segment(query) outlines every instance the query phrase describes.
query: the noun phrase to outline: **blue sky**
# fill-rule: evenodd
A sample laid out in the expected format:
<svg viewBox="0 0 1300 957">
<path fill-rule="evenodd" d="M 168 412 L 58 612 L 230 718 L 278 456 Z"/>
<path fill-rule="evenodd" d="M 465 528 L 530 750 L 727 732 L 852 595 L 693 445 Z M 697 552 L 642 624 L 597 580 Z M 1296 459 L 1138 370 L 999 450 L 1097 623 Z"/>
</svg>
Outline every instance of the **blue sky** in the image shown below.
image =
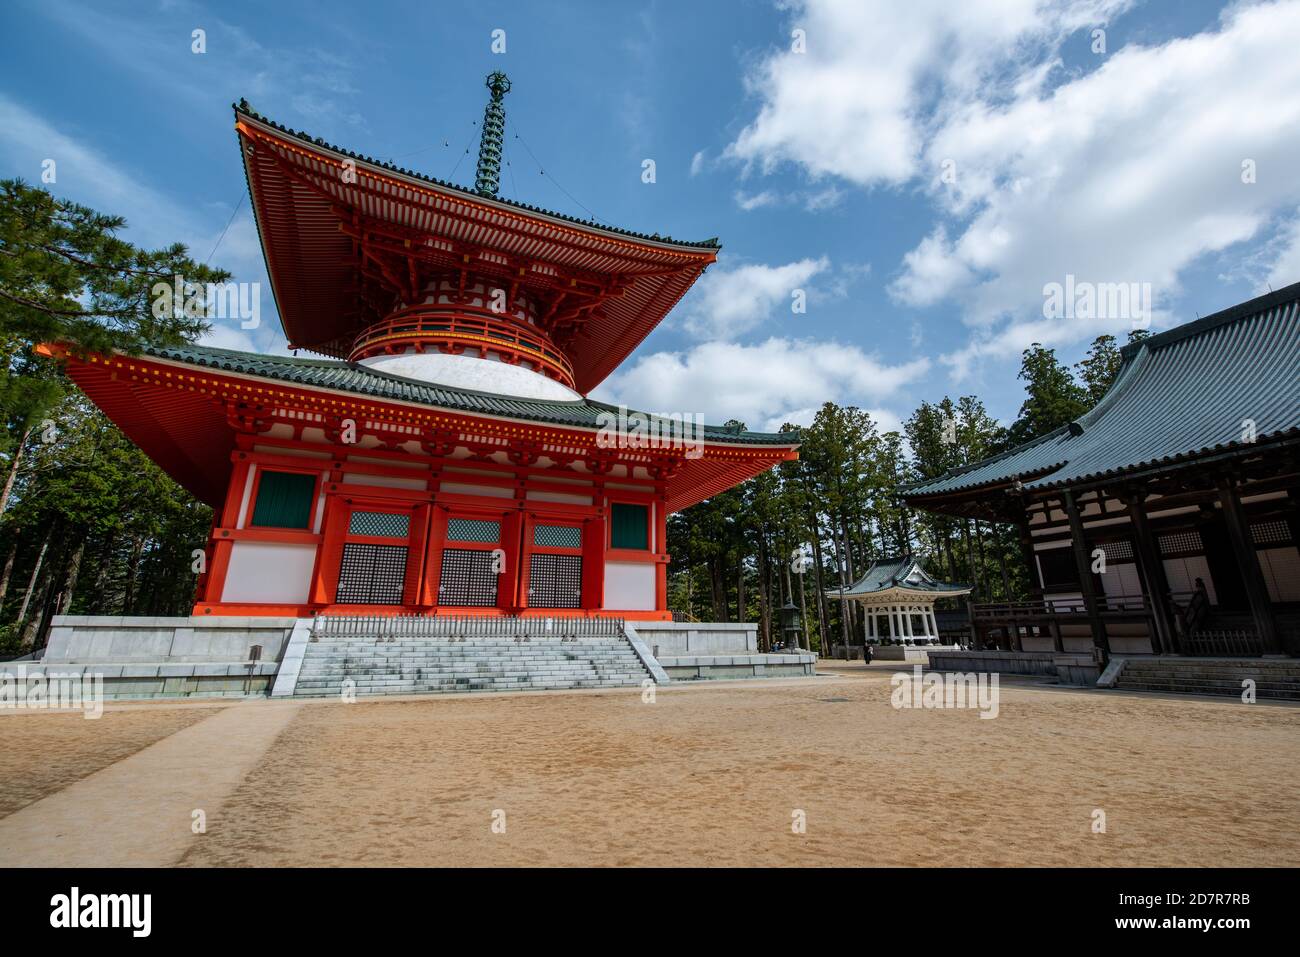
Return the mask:
<svg viewBox="0 0 1300 957">
<path fill-rule="evenodd" d="M 486 72 L 500 68 L 510 75 L 503 196 L 641 231 L 723 240 L 723 255 L 687 299 L 595 395 L 641 408 L 743 418 L 752 429 L 806 421 L 825 399 L 864 406 L 892 428 L 922 400 L 975 392 L 1000 419 L 1013 419 L 1019 404 L 1018 352 L 1031 341 L 1045 341 L 1072 363 L 1100 331 L 1126 333 L 1133 315 L 1045 317 L 1043 288 L 1049 283 L 1142 283 L 1152 291 L 1152 326 L 1159 330 L 1300 279 L 1300 3 L 996 0 L 883 2 L 423 3 L 19 3 L 8 5 L 0 38 L 0 174 L 40 182 L 42 159 L 57 160 L 56 192 L 128 218 L 129 238 L 146 245 L 180 240 L 245 281 L 264 281 L 229 106 L 242 95 L 262 114 L 347 148 L 470 186 Z M 211 343 L 274 352 L 285 345 L 272 309 L 258 330 L 219 326 Z M 807 312 L 791 312 L 792 290 L 807 292 Z M 192 30 L 206 30 L 206 53 L 192 53 Z M 505 53 L 492 53 L 492 31 L 505 30 Z M 655 161 L 655 183 L 641 181 L 644 160 Z"/>
</svg>

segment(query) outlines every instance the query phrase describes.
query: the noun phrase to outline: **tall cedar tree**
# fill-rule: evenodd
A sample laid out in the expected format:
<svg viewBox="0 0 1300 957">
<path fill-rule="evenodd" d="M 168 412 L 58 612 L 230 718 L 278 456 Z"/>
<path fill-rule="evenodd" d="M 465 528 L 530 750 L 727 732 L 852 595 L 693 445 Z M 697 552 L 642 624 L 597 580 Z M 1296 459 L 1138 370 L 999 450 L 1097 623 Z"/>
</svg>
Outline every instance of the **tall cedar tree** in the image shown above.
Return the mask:
<svg viewBox="0 0 1300 957">
<path fill-rule="evenodd" d="M 145 343 L 172 344 L 195 339 L 208 327 L 200 310 L 154 309 L 154 286 L 182 280 L 193 284 L 224 283 L 230 274 L 194 261 L 180 244 L 157 250 L 140 249 L 117 236 L 126 227 L 123 217 L 106 215 L 15 179 L 0 181 L 0 410 L 5 418 L 0 434 L 0 629 L 0 642 L 30 647 L 48 625 L 49 616 L 72 606 L 77 590 L 122 581 L 138 571 L 159 545 L 159 529 L 178 516 L 188 528 L 198 507 L 105 420 L 63 376 L 57 364 L 36 351 L 41 343 L 64 343 L 77 350 L 137 352 Z M 155 484 L 157 493 L 142 504 L 154 513 L 154 526 L 137 525 L 124 556 L 120 538 L 107 545 L 116 515 L 104 497 L 103 483 L 122 481 L 124 489 L 143 479 Z M 185 566 L 167 570 L 172 580 L 191 579 L 187 549 Z M 93 580 L 83 572 L 97 561 L 116 563 L 117 568 L 97 567 Z M 162 602 L 169 610 L 182 608 L 188 597 Z M 140 601 L 140 584 L 132 579 L 126 590 Z M 163 500 L 186 503 L 179 511 L 165 507 Z M 105 555 L 90 554 L 102 546 Z"/>
</svg>

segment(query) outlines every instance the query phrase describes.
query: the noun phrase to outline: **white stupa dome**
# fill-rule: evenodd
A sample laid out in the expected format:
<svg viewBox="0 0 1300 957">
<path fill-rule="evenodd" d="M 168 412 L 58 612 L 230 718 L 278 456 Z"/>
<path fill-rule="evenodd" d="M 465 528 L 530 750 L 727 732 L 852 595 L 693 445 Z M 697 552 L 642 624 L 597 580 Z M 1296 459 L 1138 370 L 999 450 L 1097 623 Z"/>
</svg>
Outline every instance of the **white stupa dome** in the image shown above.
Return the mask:
<svg viewBox="0 0 1300 957">
<path fill-rule="evenodd" d="M 424 383 L 508 395 L 523 398 L 560 401 L 577 401 L 583 399 L 580 394 L 557 381 L 535 371 L 491 358 L 484 358 L 471 349 L 459 355 L 428 351 L 421 353 L 410 350 L 402 354 L 374 356 L 360 360 L 359 364 L 367 368 Z"/>
</svg>

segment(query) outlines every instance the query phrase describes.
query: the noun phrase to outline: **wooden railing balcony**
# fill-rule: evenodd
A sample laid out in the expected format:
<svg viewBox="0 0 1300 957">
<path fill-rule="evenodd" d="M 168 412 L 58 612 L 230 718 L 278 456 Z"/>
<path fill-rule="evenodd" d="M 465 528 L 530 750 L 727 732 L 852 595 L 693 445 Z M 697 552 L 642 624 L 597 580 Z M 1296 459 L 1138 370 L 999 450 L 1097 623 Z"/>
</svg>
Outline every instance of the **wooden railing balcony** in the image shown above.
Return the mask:
<svg viewBox="0 0 1300 957">
<path fill-rule="evenodd" d="M 542 330 L 474 306 L 458 305 L 418 305 L 400 311 L 362 331 L 356 338 L 349 359 L 355 361 L 383 354 L 398 354 L 413 346 L 419 352 L 431 347 L 443 352 L 458 354 L 468 348 L 477 348 L 482 352 L 493 351 L 512 365 L 527 361 L 539 372 L 572 388 L 575 382 L 571 363 Z"/>
<path fill-rule="evenodd" d="M 1046 619 L 1064 617 L 1086 617 L 1087 611 L 1083 598 L 1040 598 L 1023 601 L 972 604 L 972 616 L 978 621 L 1027 621 L 1037 618 Z M 1150 610 L 1144 596 L 1104 596 L 1097 599 L 1099 614 L 1115 617 L 1146 616 Z"/>
</svg>

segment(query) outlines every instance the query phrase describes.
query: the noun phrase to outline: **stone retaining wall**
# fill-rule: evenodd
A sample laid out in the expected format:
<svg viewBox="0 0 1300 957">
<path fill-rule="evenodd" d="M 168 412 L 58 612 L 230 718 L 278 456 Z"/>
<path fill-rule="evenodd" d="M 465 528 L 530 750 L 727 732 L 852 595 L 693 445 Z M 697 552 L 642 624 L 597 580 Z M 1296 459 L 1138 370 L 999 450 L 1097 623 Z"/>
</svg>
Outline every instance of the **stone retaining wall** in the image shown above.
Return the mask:
<svg viewBox="0 0 1300 957">
<path fill-rule="evenodd" d="M 279 661 L 286 641 L 296 622 L 295 618 L 229 617 L 155 617 L 59 616 L 54 618 L 42 662 L 47 664 L 88 662 L 103 663 L 153 662 L 184 663 L 248 662 L 252 645 L 261 646 L 261 661 Z"/>
<path fill-rule="evenodd" d="M 994 672 L 1010 674 L 1039 675 L 1057 677 L 1054 652 L 1020 652 L 993 650 L 937 650 L 928 652 L 930 668 L 934 670 L 964 672 Z"/>
<path fill-rule="evenodd" d="M 658 660 L 665 673 L 673 680 L 701 680 L 784 677 L 810 677 L 815 675 L 816 656 L 809 652 L 793 654 L 709 655 L 674 656 L 660 656 Z"/>
<path fill-rule="evenodd" d="M 295 618 L 233 617 L 57 616 L 53 621 L 48 642 L 40 661 L 0 663 L 0 671 L 15 676 L 21 672 L 27 677 L 66 678 L 95 675 L 102 678 L 104 698 L 223 697 L 266 694 L 270 689 L 289 635 L 297 622 Z M 260 658 L 252 660 L 252 647 L 260 646 Z"/>
<path fill-rule="evenodd" d="M 655 657 L 691 655 L 739 655 L 757 653 L 757 623 L 647 622 L 633 622 L 636 632 Z"/>
</svg>

